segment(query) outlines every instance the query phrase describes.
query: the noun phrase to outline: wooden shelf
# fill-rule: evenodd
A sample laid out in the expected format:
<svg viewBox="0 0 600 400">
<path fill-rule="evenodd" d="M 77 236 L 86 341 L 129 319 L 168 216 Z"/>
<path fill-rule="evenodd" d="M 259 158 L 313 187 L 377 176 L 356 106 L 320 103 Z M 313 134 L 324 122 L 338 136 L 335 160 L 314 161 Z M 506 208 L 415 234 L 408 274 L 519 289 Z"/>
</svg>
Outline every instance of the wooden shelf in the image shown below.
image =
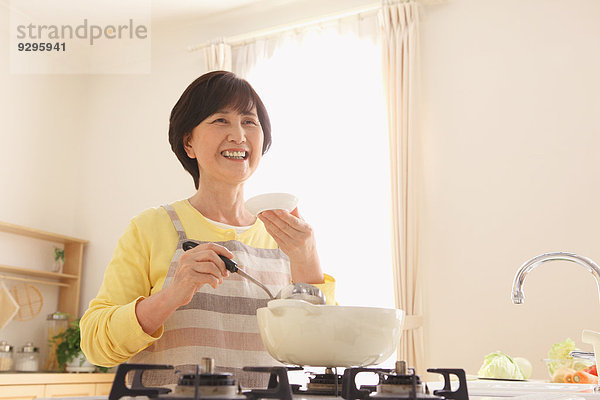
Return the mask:
<svg viewBox="0 0 600 400">
<path fill-rule="evenodd" d="M 49 279 L 76 279 L 80 278 L 77 275 L 69 274 L 38 270 L 31 269 L 29 268 L 15 267 L 3 265 L 0 264 L 0 272 L 4 272 L 17 274 L 37 277 Z"/>
<path fill-rule="evenodd" d="M 67 236 L 26 227 L 21 226 L 0 221 L 0 231 L 33 238 L 54 242 L 66 244 L 69 243 L 77 243 L 86 244 L 89 242 L 86 240 L 80 239 Z"/>
<path fill-rule="evenodd" d="M 46 285 L 64 287 L 70 287 L 70 285 L 69 284 L 57 281 L 43 280 L 36 279 L 30 278 L 24 278 L 16 276 L 9 275 L 5 275 L 0 273 L 0 279 L 10 280 L 15 281 L 19 281 L 23 282 L 34 283 Z"/>
<path fill-rule="evenodd" d="M 0 265 L 0 277 L 6 279 L 41 284 L 59 286 L 58 311 L 67 313 L 73 316 L 78 316 L 79 312 L 79 302 L 83 256 L 83 247 L 89 241 L 49 232 L 4 222 L 0 222 L 0 232 L 38 239 L 50 242 L 63 244 L 65 252 L 65 261 L 63 267 L 63 272 L 59 273 L 29 268 Z"/>
<path fill-rule="evenodd" d="M 9 266 L 0 264 L 0 278 L 19 281 L 64 287 L 68 287 L 72 284 L 64 282 L 63 280 L 75 280 L 79 278 L 77 275 L 60 273 L 38 270 L 27 268 Z M 2 272 L 33 277 L 45 278 L 41 279 L 24 278 L 4 275 Z"/>
</svg>

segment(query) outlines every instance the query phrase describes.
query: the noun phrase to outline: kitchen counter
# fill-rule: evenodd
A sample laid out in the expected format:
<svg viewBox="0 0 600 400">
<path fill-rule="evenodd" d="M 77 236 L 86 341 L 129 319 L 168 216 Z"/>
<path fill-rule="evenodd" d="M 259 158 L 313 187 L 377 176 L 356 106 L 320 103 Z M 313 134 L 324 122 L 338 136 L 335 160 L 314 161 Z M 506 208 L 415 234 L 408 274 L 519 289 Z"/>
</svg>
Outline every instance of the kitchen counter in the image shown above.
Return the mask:
<svg viewBox="0 0 600 400">
<path fill-rule="evenodd" d="M 508 397 L 512 400 L 600 400 L 600 394 L 590 393 L 595 385 L 558 384 L 541 381 L 526 381 L 516 382 L 510 381 L 469 379 L 467 383 L 470 400 L 507 400 Z M 22 382 L 25 377 L 29 376 L 28 381 L 33 382 L 59 386 L 68 383 L 76 383 L 87 384 L 94 379 L 98 383 L 108 384 L 105 393 L 90 394 L 86 396 L 75 393 L 67 394 L 63 397 L 52 394 L 40 395 L 34 399 L 39 400 L 107 400 L 110 387 L 114 374 L 0 374 L 0 385 L 10 384 L 24 388 L 23 383 L 17 383 L 16 379 Z M 340 397 L 319 396 L 294 396 L 294 400 L 344 400 Z M 443 383 L 439 381 L 426 383 L 431 390 L 442 389 Z M 452 382 L 452 389 L 455 390 L 458 382 Z M 141 400 L 142 396 L 135 399 Z M 8 398 L 0 396 L 0 399 Z"/>
<path fill-rule="evenodd" d="M 467 387 L 470 400 L 484 400 L 513 398 L 511 400 L 591 400 L 600 400 L 600 394 L 596 394 L 592 393 L 595 384 L 570 384 L 552 383 L 540 380 L 520 381 L 490 380 L 467 377 Z M 430 390 L 441 389 L 443 386 L 443 382 L 429 382 L 428 386 Z M 452 390 L 456 390 L 458 382 L 451 382 Z"/>
</svg>

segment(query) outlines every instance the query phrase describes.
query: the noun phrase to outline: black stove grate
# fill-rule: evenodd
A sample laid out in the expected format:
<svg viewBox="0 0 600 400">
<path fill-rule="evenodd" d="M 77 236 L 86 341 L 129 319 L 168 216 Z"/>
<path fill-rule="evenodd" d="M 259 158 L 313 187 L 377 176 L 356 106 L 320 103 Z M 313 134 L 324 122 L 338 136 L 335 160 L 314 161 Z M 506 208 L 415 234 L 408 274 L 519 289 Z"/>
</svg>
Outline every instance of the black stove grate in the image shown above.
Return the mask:
<svg viewBox="0 0 600 400">
<path fill-rule="evenodd" d="M 434 391 L 433 395 L 417 392 L 417 386 L 421 384 L 419 377 L 410 368 L 411 374 L 399 375 L 392 369 L 364 368 L 347 368 L 342 376 L 336 374 L 317 374 L 311 381 L 318 385 L 323 384 L 335 388 L 333 392 L 303 390 L 297 385 L 290 385 L 288 377 L 288 370 L 302 370 L 302 367 L 278 367 L 244 367 L 244 371 L 270 374 L 269 383 L 267 389 L 254 389 L 240 393 L 232 397 L 217 397 L 221 400 L 245 399 L 250 400 L 272 399 L 281 400 L 293 400 L 294 395 L 305 395 L 319 400 L 319 396 L 340 397 L 345 400 L 469 400 L 467 388 L 465 371 L 461 369 L 427 369 L 428 372 L 441 374 L 444 378 L 444 389 Z M 118 368 L 108 400 L 118 400 L 124 397 L 145 396 L 150 399 L 198 400 L 202 398 L 198 389 L 201 385 L 235 385 L 235 378 L 229 374 L 201 374 L 197 366 L 195 374 L 184 374 L 180 380 L 180 385 L 195 388 L 193 397 L 172 396 L 170 389 L 159 387 L 147 387 L 142 384 L 142 376 L 145 370 L 173 370 L 174 366 L 164 365 L 140 364 L 121 364 Z M 409 388 L 407 394 L 387 393 L 375 393 L 376 386 L 365 386 L 357 387 L 356 380 L 357 374 L 366 372 L 378 374 L 380 383 L 387 385 L 400 385 Z M 458 376 L 459 384 L 458 389 L 452 392 L 451 387 L 450 375 Z M 126 377 L 129 372 L 133 372 L 133 379 L 131 387 L 126 386 Z M 341 378 L 341 389 L 339 384 Z"/>
<path fill-rule="evenodd" d="M 431 399 L 462 400 L 469 400 L 466 379 L 465 371 L 461 369 L 427 369 L 428 372 L 441 374 L 444 378 L 444 385 L 443 389 L 434 391 L 433 395 L 417 392 L 417 387 L 421 382 L 418 376 L 414 374 L 414 369 L 410 369 L 412 374 L 397 375 L 395 370 L 391 369 L 365 368 L 361 367 L 359 368 L 349 368 L 344 371 L 344 375 L 342 381 L 342 398 L 346 400 L 427 400 Z M 356 376 L 360 373 L 365 372 L 377 373 L 380 377 L 380 383 L 384 384 L 401 385 L 405 386 L 409 388 L 407 395 L 378 393 L 374 393 L 376 387 L 372 386 L 361 386 L 359 389 L 356 384 Z M 450 375 L 458 376 L 459 386 L 456 391 L 451 391 L 451 384 Z"/>
<path fill-rule="evenodd" d="M 150 398 L 158 398 L 160 395 L 170 393 L 171 390 L 167 388 L 153 387 L 147 387 L 143 385 L 142 380 L 143 372 L 147 370 L 171 370 L 175 367 L 167 365 L 141 364 L 120 364 L 117 370 L 109 396 L 109 400 L 118 400 L 124 397 L 129 396 L 133 397 L 138 396 L 146 396 Z M 126 385 L 127 374 L 132 371 L 134 373 L 131 388 Z"/>
</svg>

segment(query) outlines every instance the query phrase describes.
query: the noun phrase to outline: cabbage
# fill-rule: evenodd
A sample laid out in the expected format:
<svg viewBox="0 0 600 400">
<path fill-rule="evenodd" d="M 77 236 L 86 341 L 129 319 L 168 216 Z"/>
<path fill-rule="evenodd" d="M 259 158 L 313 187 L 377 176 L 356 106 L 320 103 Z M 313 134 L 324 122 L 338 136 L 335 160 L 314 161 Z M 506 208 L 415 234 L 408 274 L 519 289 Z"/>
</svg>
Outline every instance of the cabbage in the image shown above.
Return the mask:
<svg viewBox="0 0 600 400">
<path fill-rule="evenodd" d="M 478 372 L 478 376 L 484 378 L 509 379 L 521 380 L 525 379 L 521 370 L 517 364 L 507 355 L 499 351 L 491 353 L 486 356 L 482 365 Z"/>
<path fill-rule="evenodd" d="M 513 360 L 515 364 L 517 364 L 521 371 L 523 375 L 524 379 L 529 379 L 531 376 L 533 367 L 529 360 L 526 359 L 522 357 L 514 357 Z"/>
<path fill-rule="evenodd" d="M 593 361 L 575 359 L 569 355 L 569 352 L 577 350 L 575 343 L 572 339 L 568 338 L 561 342 L 557 343 L 552 346 L 548 353 L 547 365 L 550 376 L 553 376 L 556 370 L 565 367 L 571 368 L 577 371 L 585 368 L 593 364 Z"/>
<path fill-rule="evenodd" d="M 569 354 L 569 352 L 575 350 L 575 343 L 572 339 L 568 338 L 562 342 L 557 343 L 552 346 L 548 353 L 548 359 L 547 366 L 551 377 L 554 373 L 557 369 L 564 367 L 571 367 L 573 359 Z"/>
</svg>

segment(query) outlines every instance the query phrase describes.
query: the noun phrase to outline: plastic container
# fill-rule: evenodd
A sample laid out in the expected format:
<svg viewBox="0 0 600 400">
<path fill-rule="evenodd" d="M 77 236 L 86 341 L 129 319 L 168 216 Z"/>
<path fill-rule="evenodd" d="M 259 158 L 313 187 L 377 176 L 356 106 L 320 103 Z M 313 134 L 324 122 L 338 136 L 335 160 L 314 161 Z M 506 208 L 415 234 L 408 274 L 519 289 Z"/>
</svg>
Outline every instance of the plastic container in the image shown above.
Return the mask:
<svg viewBox="0 0 600 400">
<path fill-rule="evenodd" d="M 58 361 L 56 355 L 56 349 L 59 343 L 54 341 L 54 337 L 63 332 L 68 328 L 69 323 L 67 314 L 56 312 L 47 316 L 47 334 L 48 352 L 46 360 L 44 364 L 44 371 L 59 371 Z"/>
<path fill-rule="evenodd" d="M 39 349 L 34 346 L 32 342 L 28 342 L 17 351 L 15 359 L 15 370 L 19 372 L 37 372 L 39 369 Z"/>
<path fill-rule="evenodd" d="M 11 371 L 13 366 L 14 361 L 13 356 L 13 347 L 5 341 L 0 341 L 0 372 L 4 372 Z"/>
</svg>

